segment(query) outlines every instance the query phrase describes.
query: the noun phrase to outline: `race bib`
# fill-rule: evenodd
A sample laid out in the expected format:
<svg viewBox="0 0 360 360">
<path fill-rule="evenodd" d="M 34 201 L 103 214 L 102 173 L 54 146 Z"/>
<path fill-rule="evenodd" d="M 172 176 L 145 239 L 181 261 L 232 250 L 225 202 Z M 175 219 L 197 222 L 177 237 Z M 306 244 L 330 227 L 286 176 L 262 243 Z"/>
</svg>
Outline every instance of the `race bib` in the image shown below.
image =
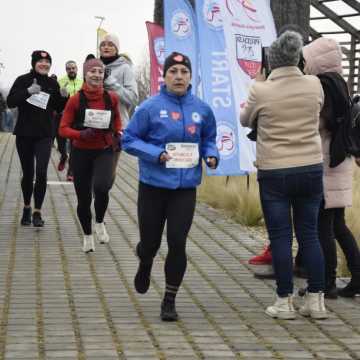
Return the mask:
<svg viewBox="0 0 360 360">
<path fill-rule="evenodd" d="M 168 143 L 165 148 L 167 153 L 171 156 L 170 160 L 166 162 L 166 168 L 192 168 L 197 166 L 199 162 L 199 151 L 197 143 Z"/>
<path fill-rule="evenodd" d="M 31 104 L 35 106 L 45 110 L 47 107 L 48 102 L 50 97 L 50 94 L 40 91 L 40 93 L 31 95 L 26 101 Z"/>
<path fill-rule="evenodd" d="M 84 126 L 86 127 L 98 129 L 108 129 L 110 124 L 111 116 L 111 111 L 106 110 L 86 109 L 85 113 L 85 117 Z"/>
</svg>

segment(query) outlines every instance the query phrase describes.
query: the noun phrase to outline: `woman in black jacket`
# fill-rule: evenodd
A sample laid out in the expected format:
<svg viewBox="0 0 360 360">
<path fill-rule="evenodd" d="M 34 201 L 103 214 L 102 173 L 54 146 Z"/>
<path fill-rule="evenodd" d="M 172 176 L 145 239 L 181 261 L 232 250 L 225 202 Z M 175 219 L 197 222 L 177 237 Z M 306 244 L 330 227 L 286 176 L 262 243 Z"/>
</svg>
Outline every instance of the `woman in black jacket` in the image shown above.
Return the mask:
<svg viewBox="0 0 360 360">
<path fill-rule="evenodd" d="M 54 110 L 60 112 L 63 110 L 68 94 L 60 92 L 59 84 L 48 75 L 51 65 L 52 58 L 48 52 L 41 50 L 37 50 L 32 53 L 31 70 L 29 73 L 19 76 L 15 81 L 10 91 L 7 99 L 7 103 L 10 108 L 18 107 L 18 120 L 14 130 L 14 135 L 16 135 L 16 146 L 20 160 L 23 174 L 21 185 L 23 195 L 24 203 L 23 215 L 21 221 L 21 225 L 30 225 L 32 220 L 33 225 L 37 227 L 42 227 L 44 222 L 41 216 L 41 208 L 46 193 L 47 175 L 47 170 L 51 152 L 53 128 L 53 114 Z M 34 211 L 32 215 L 31 211 L 31 197 L 34 192 Z M 36 175 L 35 185 L 33 185 L 34 171 Z"/>
</svg>

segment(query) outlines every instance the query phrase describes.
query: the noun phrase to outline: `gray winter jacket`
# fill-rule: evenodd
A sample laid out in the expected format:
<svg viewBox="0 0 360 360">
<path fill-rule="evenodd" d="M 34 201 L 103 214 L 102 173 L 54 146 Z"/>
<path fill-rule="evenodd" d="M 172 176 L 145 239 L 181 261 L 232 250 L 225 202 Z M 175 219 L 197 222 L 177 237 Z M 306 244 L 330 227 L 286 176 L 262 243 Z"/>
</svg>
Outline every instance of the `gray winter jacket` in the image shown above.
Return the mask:
<svg viewBox="0 0 360 360">
<path fill-rule="evenodd" d="M 125 56 L 121 56 L 111 63 L 106 65 L 106 70 L 110 75 L 106 79 L 104 83 L 105 89 L 114 91 L 118 94 L 119 100 L 120 112 L 122 123 L 123 129 L 127 126 L 129 119 L 129 112 L 137 105 L 138 99 L 138 94 L 137 85 L 131 62 L 124 57 Z"/>
</svg>

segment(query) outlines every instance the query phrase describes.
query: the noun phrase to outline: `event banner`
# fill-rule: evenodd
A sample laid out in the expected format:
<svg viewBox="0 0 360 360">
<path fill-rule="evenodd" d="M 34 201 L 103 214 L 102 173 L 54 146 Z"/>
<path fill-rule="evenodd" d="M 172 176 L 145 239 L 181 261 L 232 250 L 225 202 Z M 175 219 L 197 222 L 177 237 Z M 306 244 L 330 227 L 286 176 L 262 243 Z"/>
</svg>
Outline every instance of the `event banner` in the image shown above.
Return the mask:
<svg viewBox="0 0 360 360">
<path fill-rule="evenodd" d="M 240 119 L 240 109 L 245 104 L 250 86 L 257 73 L 261 67 L 261 49 L 270 45 L 276 39 L 276 32 L 271 10 L 270 5 L 270 0 L 219 0 L 223 23 L 226 46 L 232 82 L 233 91 L 235 99 L 236 119 Z M 246 136 L 250 129 L 239 126 L 240 154 L 240 169 L 247 171 L 254 171 L 253 162 L 255 158 L 255 143 L 250 141 Z"/>
<path fill-rule="evenodd" d="M 229 63 L 226 51 L 222 17 L 220 11 L 220 0 L 196 0 L 196 9 L 198 29 L 201 73 L 201 85 L 203 98 L 211 107 L 214 113 L 217 124 L 217 145 L 220 155 L 220 162 L 217 170 L 208 170 L 208 175 L 243 175 L 240 160 L 240 154 L 242 150 L 242 144 L 240 143 L 239 132 L 240 123 L 236 114 Z"/>
<path fill-rule="evenodd" d="M 192 7 L 188 0 L 164 0 L 164 18 L 165 40 L 165 55 L 167 56 L 175 51 L 185 54 L 189 57 L 192 65 L 192 92 L 196 95 L 198 84 L 198 62 L 197 39 L 197 29 L 194 12 Z"/>
<path fill-rule="evenodd" d="M 163 66 L 165 58 L 165 52 L 164 31 L 162 27 L 154 23 L 147 21 L 146 25 L 148 33 L 149 44 L 150 62 L 150 96 L 156 95 L 160 90 L 160 86 L 164 83 L 163 76 Z"/>
</svg>

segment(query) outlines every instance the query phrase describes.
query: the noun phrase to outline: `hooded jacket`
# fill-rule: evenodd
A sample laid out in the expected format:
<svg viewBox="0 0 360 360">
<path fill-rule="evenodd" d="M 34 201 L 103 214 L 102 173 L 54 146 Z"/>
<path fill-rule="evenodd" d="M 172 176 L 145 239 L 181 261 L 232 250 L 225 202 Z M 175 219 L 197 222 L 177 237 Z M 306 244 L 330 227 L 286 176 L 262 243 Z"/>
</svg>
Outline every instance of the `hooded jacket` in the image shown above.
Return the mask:
<svg viewBox="0 0 360 360">
<path fill-rule="evenodd" d="M 340 208 L 352 205 L 352 170 L 353 162 L 349 156 L 340 164 L 333 168 L 329 168 L 330 160 L 330 150 L 331 134 L 328 128 L 329 116 L 326 115 L 327 106 L 326 105 L 327 99 L 325 99 L 325 105 L 320 115 L 320 125 L 319 130 L 322 143 L 322 148 L 324 160 L 324 192 L 325 208 Z M 306 63 L 305 68 L 305 72 L 312 75 L 318 75 L 322 73 L 333 72 L 342 73 L 342 53 L 338 44 L 335 40 L 326 38 L 320 38 L 303 47 L 303 53 Z"/>
<path fill-rule="evenodd" d="M 119 109 L 122 121 L 124 126 L 126 126 L 129 120 L 129 112 L 134 109 L 137 104 L 138 100 L 138 94 L 137 85 L 132 67 L 132 63 L 127 57 L 123 56 L 119 56 L 116 60 L 106 65 L 106 73 L 109 74 L 104 83 L 105 89 L 114 91 L 119 97 Z"/>
<path fill-rule="evenodd" d="M 184 188 L 193 188 L 200 184 L 202 173 L 201 158 L 214 157 L 219 161 L 219 155 L 216 145 L 216 124 L 213 112 L 209 106 L 191 93 L 190 88 L 184 96 L 178 96 L 167 91 L 164 85 L 159 94 L 147 100 L 137 109 L 124 133 L 122 146 L 125 151 L 139 158 L 140 181 L 152 186 L 171 189 Z M 198 165 L 192 168 L 181 169 L 177 168 L 166 168 L 165 164 L 159 162 L 160 155 L 165 151 L 166 144 L 171 142 L 182 143 L 197 143 L 199 147 L 199 154 L 200 160 Z"/>
</svg>

